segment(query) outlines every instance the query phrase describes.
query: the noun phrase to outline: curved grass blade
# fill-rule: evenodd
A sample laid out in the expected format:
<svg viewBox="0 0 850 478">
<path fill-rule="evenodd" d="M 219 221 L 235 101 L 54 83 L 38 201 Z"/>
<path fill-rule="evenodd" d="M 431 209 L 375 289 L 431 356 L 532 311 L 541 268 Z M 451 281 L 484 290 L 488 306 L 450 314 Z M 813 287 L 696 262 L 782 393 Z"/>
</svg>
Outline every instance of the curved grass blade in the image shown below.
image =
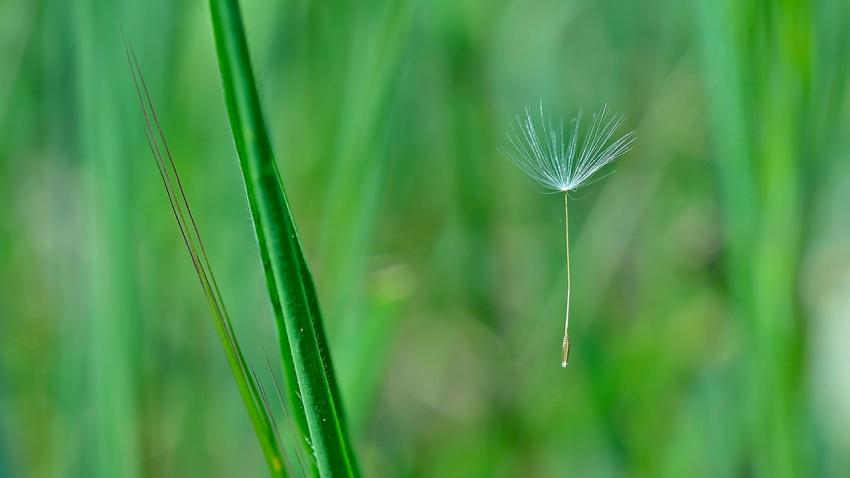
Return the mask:
<svg viewBox="0 0 850 478">
<path fill-rule="evenodd" d="M 319 473 L 323 476 L 359 476 L 356 459 L 349 439 L 323 327 L 314 285 L 305 260 L 276 164 L 262 113 L 252 70 L 239 7 L 236 0 L 210 0 L 211 15 L 227 109 L 265 272 L 278 327 L 283 366 L 287 372 L 295 371 L 302 409 L 289 386 L 289 396 L 297 423 L 308 430 Z"/>
<path fill-rule="evenodd" d="M 122 34 L 126 54 L 138 100 L 144 117 L 146 138 L 166 190 L 171 207 L 214 318 L 217 332 L 235 380 L 272 475 L 277 478 L 289 477 L 291 468 L 282 451 L 273 418 L 255 376 L 246 363 L 233 329 L 216 281 L 196 223 L 192 213 L 170 151 L 156 114 L 135 53 Z"/>
</svg>

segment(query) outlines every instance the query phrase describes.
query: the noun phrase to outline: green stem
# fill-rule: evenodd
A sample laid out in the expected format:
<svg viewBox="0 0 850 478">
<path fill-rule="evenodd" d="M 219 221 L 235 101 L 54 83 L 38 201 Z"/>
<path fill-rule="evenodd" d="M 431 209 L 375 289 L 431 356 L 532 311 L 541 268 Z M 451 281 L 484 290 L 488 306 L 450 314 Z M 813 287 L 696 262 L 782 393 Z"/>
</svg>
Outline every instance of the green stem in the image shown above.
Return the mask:
<svg viewBox="0 0 850 478">
<path fill-rule="evenodd" d="M 264 268 L 279 335 L 283 364 L 289 378 L 294 374 L 297 381 L 297 394 L 293 393 L 293 380 L 288 381 L 290 400 L 296 401 L 293 407 L 296 422 L 302 429 L 306 426 L 320 476 L 359 476 L 356 459 L 349 439 L 314 286 L 301 246 L 277 166 L 263 115 L 251 65 L 241 14 L 236 0 L 210 0 L 211 15 L 226 105 Z"/>
</svg>

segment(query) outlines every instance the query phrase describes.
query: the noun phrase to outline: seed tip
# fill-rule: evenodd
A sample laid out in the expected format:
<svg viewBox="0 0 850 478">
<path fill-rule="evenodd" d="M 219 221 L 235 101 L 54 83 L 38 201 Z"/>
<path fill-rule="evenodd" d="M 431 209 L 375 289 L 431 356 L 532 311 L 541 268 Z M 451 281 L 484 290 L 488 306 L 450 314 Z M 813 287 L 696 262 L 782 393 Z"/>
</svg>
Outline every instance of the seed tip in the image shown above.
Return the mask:
<svg viewBox="0 0 850 478">
<path fill-rule="evenodd" d="M 562 367 L 565 369 L 569 361 L 570 343 L 568 335 L 565 334 L 562 344 Z"/>
</svg>

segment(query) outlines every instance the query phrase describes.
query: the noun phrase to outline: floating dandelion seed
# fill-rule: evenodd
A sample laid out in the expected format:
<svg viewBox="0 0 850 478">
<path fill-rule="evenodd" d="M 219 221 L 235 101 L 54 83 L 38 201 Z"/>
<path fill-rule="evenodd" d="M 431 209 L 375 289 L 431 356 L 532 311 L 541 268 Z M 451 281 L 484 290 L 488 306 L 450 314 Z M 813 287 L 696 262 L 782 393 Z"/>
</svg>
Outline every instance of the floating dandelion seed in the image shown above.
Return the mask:
<svg viewBox="0 0 850 478">
<path fill-rule="evenodd" d="M 551 118 L 543 114 L 542 100 L 539 106 L 539 120 L 533 117 L 531 108 L 525 107 L 525 116 L 517 115 L 516 122 L 507 134 L 510 149 L 502 152 L 547 193 L 564 193 L 566 264 L 566 308 L 564 334 L 562 345 L 562 368 L 568 365 L 570 345 L 568 332 L 569 322 L 571 282 L 570 271 L 568 202 L 569 192 L 592 183 L 601 178 L 590 180 L 596 172 L 628 151 L 636 137 L 636 131 L 631 131 L 612 141 L 616 130 L 622 125 L 623 115 L 609 117 L 606 106 L 598 113 L 594 114 L 589 126 L 585 131 L 581 132 L 581 112 L 572 121 L 571 132 L 567 141 L 564 119 L 559 119 L 554 126 Z"/>
</svg>

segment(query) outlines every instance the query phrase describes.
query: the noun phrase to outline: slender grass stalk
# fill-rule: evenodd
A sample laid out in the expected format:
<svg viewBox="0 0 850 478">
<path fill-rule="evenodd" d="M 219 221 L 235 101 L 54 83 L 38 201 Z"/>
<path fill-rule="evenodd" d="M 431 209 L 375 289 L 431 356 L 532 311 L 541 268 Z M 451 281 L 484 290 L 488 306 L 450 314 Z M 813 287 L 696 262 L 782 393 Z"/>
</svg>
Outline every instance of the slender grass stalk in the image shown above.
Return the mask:
<svg viewBox="0 0 850 478">
<path fill-rule="evenodd" d="M 571 285 L 569 239 L 568 193 L 593 183 L 603 178 L 591 179 L 599 170 L 627 152 L 636 137 L 636 133 L 631 131 L 612 141 L 614 134 L 623 121 L 622 116 L 608 117 L 606 107 L 594 115 L 582 141 L 579 142 L 581 111 L 573 121 L 573 127 L 567 144 L 564 119 L 553 125 L 551 118 L 544 114 L 541 101 L 539 108 L 539 119 L 532 117 L 531 109 L 526 107 L 524 117 L 517 116 L 515 125 L 507 135 L 510 148 L 502 152 L 545 191 L 564 194 L 564 214 L 567 282 L 566 287 L 566 309 L 561 361 L 562 367 L 566 367 L 569 361 L 570 343 L 568 331 L 570 314 Z"/>
<path fill-rule="evenodd" d="M 127 59 L 140 107 L 144 116 L 146 138 L 162 180 L 175 218 L 213 315 L 217 332 L 241 396 L 273 477 L 284 478 L 291 474 L 283 467 L 292 470 L 281 448 L 280 441 L 273 419 L 262 389 L 246 362 L 234 332 L 197 225 L 189 204 L 164 134 L 161 127 L 134 51 L 122 34 Z"/>
<path fill-rule="evenodd" d="M 300 243 L 274 157 L 255 83 L 238 2 L 234 0 L 210 0 L 211 15 L 226 105 L 239 160 L 277 325 L 283 366 L 291 380 L 293 370 L 298 386 L 296 394 L 290 379 L 288 393 L 297 422 L 303 431 L 306 424 L 319 473 L 323 476 L 359 476 L 357 464 L 349 438 L 323 326 L 316 292 Z"/>
</svg>

